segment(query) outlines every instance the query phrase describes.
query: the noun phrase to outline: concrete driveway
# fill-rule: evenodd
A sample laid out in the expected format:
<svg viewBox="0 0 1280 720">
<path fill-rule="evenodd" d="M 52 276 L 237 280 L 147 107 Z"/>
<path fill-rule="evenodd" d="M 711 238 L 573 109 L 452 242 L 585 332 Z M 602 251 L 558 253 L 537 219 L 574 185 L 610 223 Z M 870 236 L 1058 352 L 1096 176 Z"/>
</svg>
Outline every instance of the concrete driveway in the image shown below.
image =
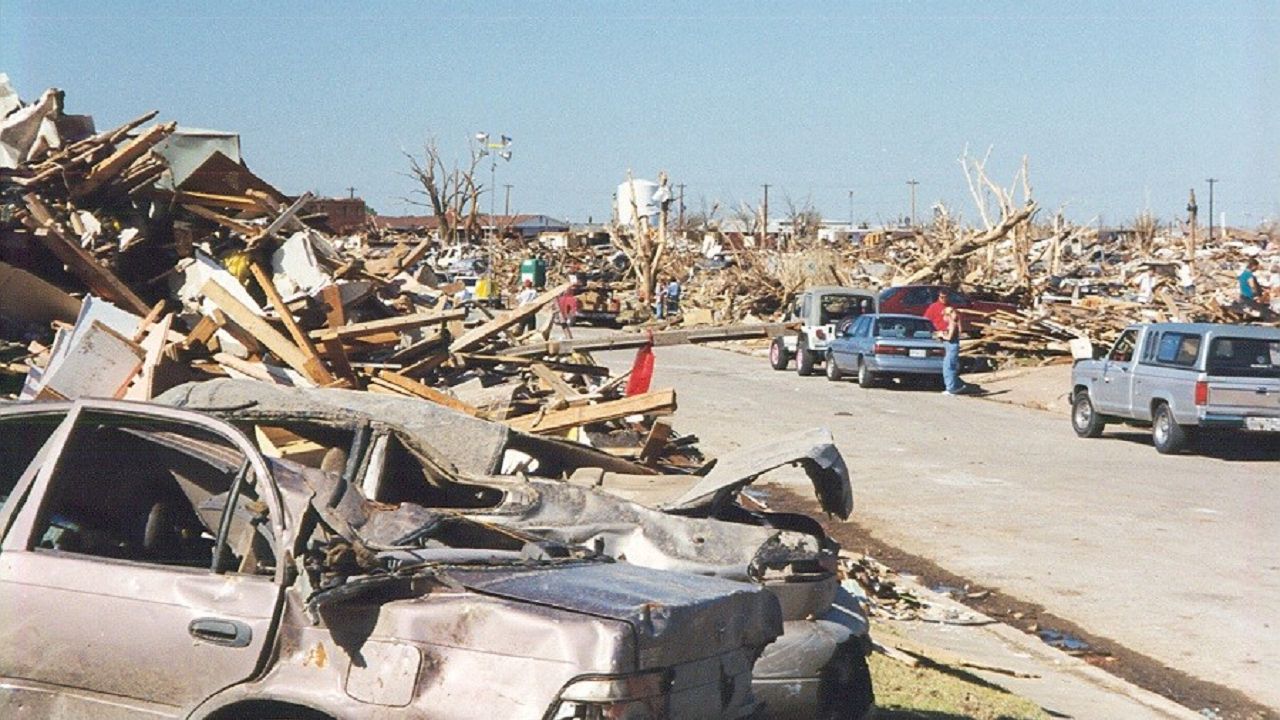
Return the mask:
<svg viewBox="0 0 1280 720">
<path fill-rule="evenodd" d="M 704 450 L 714 455 L 774 433 L 821 425 L 829 427 L 849 462 L 854 477 L 855 517 L 877 537 L 973 580 L 1034 603 L 1089 630 L 1189 674 L 1234 688 L 1275 709 L 1280 707 L 1280 539 L 1280 465 L 1274 443 L 1264 452 L 1248 441 L 1210 449 L 1217 457 L 1158 455 L 1144 430 L 1111 431 L 1096 441 L 1075 438 L 1066 415 L 927 391 L 858 388 L 857 384 L 770 370 L 765 360 L 709 347 L 657 348 L 655 387 L 674 386 L 678 392 L 677 430 L 700 436 Z M 616 367 L 630 364 L 630 351 L 599 355 L 598 359 Z"/>
</svg>

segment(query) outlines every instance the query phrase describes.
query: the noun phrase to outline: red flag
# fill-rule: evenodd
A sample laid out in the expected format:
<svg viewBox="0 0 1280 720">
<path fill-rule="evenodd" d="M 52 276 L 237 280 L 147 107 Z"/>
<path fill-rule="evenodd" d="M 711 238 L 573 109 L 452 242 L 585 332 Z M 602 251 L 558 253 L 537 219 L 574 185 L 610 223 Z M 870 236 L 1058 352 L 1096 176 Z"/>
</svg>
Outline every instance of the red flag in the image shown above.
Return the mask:
<svg viewBox="0 0 1280 720">
<path fill-rule="evenodd" d="M 651 344 L 646 344 L 638 349 L 629 377 L 625 395 L 629 396 L 643 394 L 649 391 L 653 373 L 655 358 Z"/>
</svg>

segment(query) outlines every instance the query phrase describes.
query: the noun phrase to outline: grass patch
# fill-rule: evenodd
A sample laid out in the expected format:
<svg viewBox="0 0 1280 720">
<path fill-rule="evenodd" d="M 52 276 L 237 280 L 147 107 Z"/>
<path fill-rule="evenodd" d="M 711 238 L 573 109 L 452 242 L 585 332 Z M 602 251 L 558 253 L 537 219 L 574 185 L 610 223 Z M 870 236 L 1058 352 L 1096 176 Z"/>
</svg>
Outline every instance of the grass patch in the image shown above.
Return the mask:
<svg viewBox="0 0 1280 720">
<path fill-rule="evenodd" d="M 1034 703 L 990 684 L 974 675 L 948 667 L 909 666 L 878 653 L 868 657 L 878 710 L 876 720 L 1049 720 L 1050 716 Z"/>
</svg>

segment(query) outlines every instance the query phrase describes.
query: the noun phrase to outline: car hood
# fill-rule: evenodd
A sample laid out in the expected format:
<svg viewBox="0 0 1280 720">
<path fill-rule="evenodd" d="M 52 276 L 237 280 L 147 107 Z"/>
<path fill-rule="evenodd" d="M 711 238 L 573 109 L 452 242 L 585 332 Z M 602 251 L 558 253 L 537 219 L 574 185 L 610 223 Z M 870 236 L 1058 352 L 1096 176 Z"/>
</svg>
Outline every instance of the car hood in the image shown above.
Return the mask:
<svg viewBox="0 0 1280 720">
<path fill-rule="evenodd" d="M 829 431 L 824 428 L 815 428 L 742 449 L 720 456 L 706 475 L 680 497 L 662 507 L 668 510 L 691 510 L 711 506 L 755 481 L 760 475 L 785 465 L 796 464 L 804 470 L 813 485 L 821 507 L 826 512 L 847 520 L 853 509 L 852 489 L 848 468 Z"/>
</svg>

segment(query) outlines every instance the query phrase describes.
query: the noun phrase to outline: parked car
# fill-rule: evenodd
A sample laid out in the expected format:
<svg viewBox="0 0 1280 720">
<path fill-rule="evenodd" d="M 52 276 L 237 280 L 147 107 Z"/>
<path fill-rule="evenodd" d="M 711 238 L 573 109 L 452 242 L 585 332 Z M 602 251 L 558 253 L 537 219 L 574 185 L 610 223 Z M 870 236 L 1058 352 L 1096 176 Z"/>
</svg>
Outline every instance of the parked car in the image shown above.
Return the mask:
<svg viewBox="0 0 1280 720">
<path fill-rule="evenodd" d="M 828 344 L 841 328 L 862 314 L 879 311 L 875 291 L 845 287 L 813 287 L 801 294 L 787 314 L 787 318 L 800 320 L 802 326 L 796 333 L 774 337 L 770 347 L 770 364 L 776 370 L 784 370 L 795 357 L 797 373 L 803 376 L 811 375 L 815 366 L 824 360 Z"/>
<path fill-rule="evenodd" d="M 877 313 L 861 316 L 842 334 L 832 341 L 827 351 L 826 372 L 828 380 L 840 381 L 846 372 L 856 374 L 859 385 L 864 388 L 872 387 L 884 380 L 895 378 L 941 383 L 943 358 L 945 354 L 944 344 L 935 338 L 934 328 L 926 318 L 910 315 Z"/>
<path fill-rule="evenodd" d="M 1163 323 L 1134 325 L 1125 329 L 1102 359 L 1075 361 L 1072 373 L 1072 426 L 1079 437 L 1098 438 L 1108 423 L 1151 425 L 1155 448 L 1162 453 L 1176 453 L 1184 449 L 1199 431 L 1218 429 L 1280 435 L 1280 329 L 1243 325 Z"/>
<path fill-rule="evenodd" d="M 278 454 L 296 446 L 301 460 L 312 465 L 351 470 L 348 479 L 373 499 L 389 503 L 412 502 L 561 542 L 594 548 L 609 556 L 647 567 L 720 577 L 766 588 L 781 600 L 785 633 L 763 651 L 754 668 L 753 691 L 766 704 L 760 718 L 859 718 L 873 711 L 873 695 L 865 657 L 870 647 L 865 611 L 835 575 L 838 546 L 810 516 L 769 511 L 742 498 L 742 491 L 762 474 L 784 465 L 799 464 L 810 477 L 823 510 L 844 519 L 852 512 L 852 493 L 846 463 L 824 429 L 784 438 L 722 456 L 695 475 L 655 475 L 653 470 L 580 444 L 531 435 L 414 399 L 377 396 L 352 391 L 283 388 L 250 381 L 218 380 L 178 387 L 158 398 L 161 402 L 215 412 L 258 438 L 276 444 L 263 450 Z"/>
<path fill-rule="evenodd" d="M 974 299 L 966 293 L 941 285 L 903 285 L 883 289 L 879 295 L 879 312 L 923 316 L 928 307 L 937 299 L 939 292 L 946 290 L 949 297 L 949 304 L 957 309 L 961 317 L 966 332 L 979 332 L 987 323 L 987 315 L 1002 310 L 1013 312 L 1019 309 L 1014 304 Z"/>
<path fill-rule="evenodd" d="M 23 404 L 0 408 L 0 602 L 0 716 L 43 718 L 153 717 L 251 720 L 373 718 L 742 718 L 759 707 L 751 689 L 751 663 L 782 629 L 775 595 L 743 583 L 612 562 L 593 551 L 408 502 L 370 503 L 349 469 L 338 474 L 263 455 L 237 428 L 211 416 L 157 405 L 83 400 L 72 403 Z"/>
</svg>

